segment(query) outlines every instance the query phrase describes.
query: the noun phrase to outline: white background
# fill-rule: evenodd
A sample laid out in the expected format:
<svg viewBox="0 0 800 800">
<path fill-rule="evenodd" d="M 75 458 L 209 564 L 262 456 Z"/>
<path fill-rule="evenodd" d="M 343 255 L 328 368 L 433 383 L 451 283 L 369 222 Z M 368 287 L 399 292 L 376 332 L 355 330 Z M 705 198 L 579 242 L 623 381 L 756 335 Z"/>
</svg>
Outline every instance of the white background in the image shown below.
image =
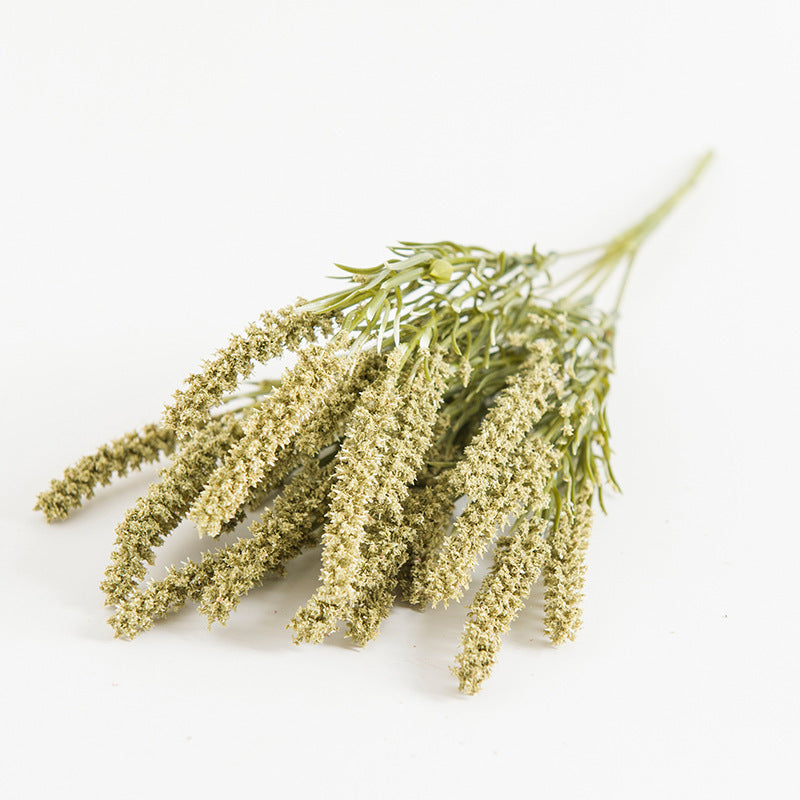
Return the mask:
<svg viewBox="0 0 800 800">
<path fill-rule="evenodd" d="M 2 708 L 0 790 L 5 797 L 233 796 L 358 797 L 796 797 L 798 733 L 797 317 L 798 263 L 798 9 L 793 1 L 564 2 L 46 3 L 0 2 L 0 233 L 2 356 L 1 499 Z M 597 521 L 590 556 L 584 629 L 576 642 L 556 650 L 542 639 L 539 596 L 514 626 L 492 677 L 477 698 L 459 697 L 450 673 L 465 610 L 395 611 L 377 641 L 361 652 L 340 639 L 318 647 L 294 647 L 284 624 L 316 585 L 315 553 L 246 599 L 228 626 L 210 631 L 190 608 L 131 643 L 113 641 L 98 587 L 121 514 L 156 474 L 151 469 L 105 491 L 71 521 L 50 527 L 30 510 L 36 495 L 63 467 L 104 441 L 153 419 L 186 374 L 262 310 L 329 290 L 333 261 L 371 266 L 396 239 L 452 239 L 511 249 L 571 249 L 609 237 L 657 202 L 709 146 L 717 157 L 705 179 L 643 249 L 626 298 L 611 405 L 617 473 L 625 491 Z M 194 532 L 182 527 L 157 567 L 200 551 Z"/>
</svg>

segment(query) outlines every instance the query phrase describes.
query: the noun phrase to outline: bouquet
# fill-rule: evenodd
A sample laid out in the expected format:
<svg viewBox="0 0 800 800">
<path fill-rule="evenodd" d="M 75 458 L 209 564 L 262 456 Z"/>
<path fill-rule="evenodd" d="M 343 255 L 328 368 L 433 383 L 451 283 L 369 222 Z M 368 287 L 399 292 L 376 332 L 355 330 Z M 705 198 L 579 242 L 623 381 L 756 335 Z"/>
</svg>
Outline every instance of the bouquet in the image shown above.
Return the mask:
<svg viewBox="0 0 800 800">
<path fill-rule="evenodd" d="M 544 581 L 544 631 L 555 644 L 573 639 L 580 625 L 586 554 L 595 502 L 603 509 L 603 487 L 618 488 L 612 470 L 607 405 L 618 313 L 632 265 L 645 239 L 694 183 L 710 159 L 707 154 L 673 194 L 639 222 L 607 242 L 583 251 L 507 253 L 449 242 L 399 242 L 387 260 L 371 269 L 338 265 L 346 284 L 337 292 L 262 315 L 190 376 L 166 409 L 163 420 L 129 433 L 79 460 L 38 497 L 37 507 L 50 521 L 63 518 L 115 477 L 168 457 L 170 462 L 121 521 L 101 589 L 114 612 L 109 621 L 117 636 L 131 638 L 191 600 L 210 621 L 224 623 L 243 597 L 269 575 L 281 575 L 289 559 L 320 544 L 319 587 L 289 622 L 296 642 L 320 642 L 340 626 L 360 646 L 372 639 L 397 600 L 422 608 L 461 600 L 483 555 L 491 549 L 491 564 L 468 609 L 460 651 L 453 670 L 463 692 L 475 693 L 490 673 L 505 634 L 540 578 Z M 219 546 L 148 581 L 156 550 L 187 516 L 202 535 L 220 540 Z M 254 377 L 255 368 L 288 353 L 296 362 L 278 380 Z"/>
</svg>

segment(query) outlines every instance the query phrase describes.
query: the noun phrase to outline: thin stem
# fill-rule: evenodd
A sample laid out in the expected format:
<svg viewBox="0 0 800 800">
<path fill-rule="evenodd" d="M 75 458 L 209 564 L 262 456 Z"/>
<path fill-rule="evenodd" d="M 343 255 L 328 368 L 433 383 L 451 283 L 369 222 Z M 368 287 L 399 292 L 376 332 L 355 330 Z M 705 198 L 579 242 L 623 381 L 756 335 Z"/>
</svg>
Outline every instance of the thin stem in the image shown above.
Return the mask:
<svg viewBox="0 0 800 800">
<path fill-rule="evenodd" d="M 580 278 L 581 282 L 568 293 L 566 297 L 572 297 L 592 280 L 600 271 L 609 270 L 607 274 L 594 290 L 593 295 L 623 260 L 627 260 L 626 271 L 614 310 L 617 311 L 626 285 L 635 254 L 647 238 L 696 183 L 713 158 L 713 154 L 710 150 L 699 160 L 690 174 L 667 198 L 652 211 L 636 223 L 605 244 L 560 254 L 561 258 L 601 250 L 601 254 L 587 264 L 574 270 L 559 280 L 551 283 L 546 288 L 547 292 L 556 289 Z"/>
<path fill-rule="evenodd" d="M 612 315 L 617 316 L 622 300 L 637 253 L 636 250 L 629 255 L 622 281 L 620 285 L 615 303 L 613 308 Z"/>
<path fill-rule="evenodd" d="M 643 242 L 689 191 L 692 188 L 713 159 L 713 151 L 708 151 L 697 163 L 692 171 L 682 184 L 654 210 L 616 239 L 619 242 L 630 242 L 634 249 L 638 249 Z"/>
</svg>

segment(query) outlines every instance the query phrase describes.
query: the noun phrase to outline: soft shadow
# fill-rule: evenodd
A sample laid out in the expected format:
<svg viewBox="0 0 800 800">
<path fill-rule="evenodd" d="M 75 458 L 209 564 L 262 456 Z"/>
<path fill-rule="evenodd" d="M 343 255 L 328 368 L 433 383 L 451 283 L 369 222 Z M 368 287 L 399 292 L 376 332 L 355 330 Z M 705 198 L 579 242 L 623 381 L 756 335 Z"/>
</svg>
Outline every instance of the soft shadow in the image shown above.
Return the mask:
<svg viewBox="0 0 800 800">
<path fill-rule="evenodd" d="M 113 633 L 106 621 L 114 609 L 102 606 L 104 598 L 98 588 L 114 542 L 114 528 L 152 479 L 155 469 L 134 474 L 128 480 L 101 490 L 95 499 L 66 522 L 49 526 L 41 523 L 41 533 L 51 541 L 51 558 L 41 559 L 41 541 L 30 549 L 39 551 L 33 564 L 31 551 L 25 565 L 53 594 L 55 599 L 73 608 L 77 635 L 95 641 L 112 641 Z M 478 565 L 463 601 L 423 611 L 399 601 L 382 625 L 377 640 L 362 648 L 345 636 L 345 624 L 322 645 L 357 653 L 378 650 L 377 661 L 389 658 L 400 679 L 412 691 L 444 699 L 464 699 L 450 670 L 458 653 L 466 612 L 491 561 L 490 555 Z M 252 652 L 276 653 L 296 647 L 287 624 L 318 588 L 321 547 L 316 547 L 289 562 L 284 577 L 268 576 L 244 598 L 225 626 L 215 623 L 209 631 L 205 618 L 199 615 L 193 602 L 155 622 L 151 630 L 141 633 L 129 646 L 134 646 L 143 638 L 169 636 L 188 646 L 199 637 L 210 636 L 216 644 Z M 168 566 L 199 559 L 203 553 L 228 544 L 247 534 L 248 523 L 259 516 L 256 512 L 234 532 L 215 540 L 199 537 L 193 523 L 183 522 L 157 550 L 157 562 L 149 571 L 148 580 L 162 578 Z M 538 586 L 506 638 L 510 642 L 540 649 L 552 647 L 542 636 L 543 587 Z"/>
<path fill-rule="evenodd" d="M 317 588 L 320 565 L 320 547 L 316 547 L 300 555 L 288 564 L 285 576 L 267 575 L 260 586 L 254 587 L 246 596 L 242 597 L 239 605 L 225 624 L 213 622 L 207 634 L 228 646 L 233 646 L 253 651 L 272 651 L 294 647 L 291 630 L 287 630 L 287 625 L 298 609 L 304 604 Z M 153 630 L 157 628 L 178 627 L 181 617 L 192 616 L 199 617 L 204 628 L 208 626 L 205 617 L 199 614 L 196 604 L 189 602 L 181 609 L 154 623 Z M 195 559 L 207 548 L 205 541 L 195 542 L 189 553 L 184 547 L 182 560 L 188 557 Z"/>
</svg>

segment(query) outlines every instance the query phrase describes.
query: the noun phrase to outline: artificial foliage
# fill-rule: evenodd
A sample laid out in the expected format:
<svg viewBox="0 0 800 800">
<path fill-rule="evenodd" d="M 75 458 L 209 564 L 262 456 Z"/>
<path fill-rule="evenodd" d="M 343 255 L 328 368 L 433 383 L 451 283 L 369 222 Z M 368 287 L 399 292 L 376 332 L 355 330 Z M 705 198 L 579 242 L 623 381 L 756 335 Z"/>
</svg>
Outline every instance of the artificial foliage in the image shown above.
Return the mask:
<svg viewBox="0 0 800 800">
<path fill-rule="evenodd" d="M 210 622 L 225 622 L 244 596 L 268 577 L 282 574 L 289 559 L 318 545 L 321 564 L 318 588 L 289 622 L 296 642 L 319 642 L 340 627 L 360 646 L 374 637 L 397 600 L 422 608 L 461 600 L 483 555 L 491 550 L 491 562 L 467 611 L 461 648 L 452 667 L 462 692 L 475 693 L 490 673 L 505 634 L 540 578 L 544 585 L 544 632 L 556 644 L 573 639 L 580 625 L 586 554 L 595 503 L 603 507 L 603 487 L 619 488 L 612 472 L 607 403 L 619 307 L 632 265 L 645 239 L 693 184 L 709 160 L 706 155 L 676 192 L 638 223 L 597 248 L 562 254 L 538 249 L 514 255 L 451 242 L 399 243 L 385 262 L 372 268 L 340 267 L 346 285 L 333 294 L 264 314 L 211 358 L 175 394 L 160 424 L 149 424 L 81 459 L 40 495 L 36 506 L 50 521 L 64 518 L 103 485 L 147 463 L 169 458 L 158 479 L 122 518 L 101 588 L 114 612 L 109 621 L 117 636 L 132 638 L 163 616 L 191 601 Z M 148 579 L 157 549 L 185 518 L 220 545 Z M 296 360 L 279 379 L 254 379 L 254 369 L 288 353 Z"/>
</svg>

